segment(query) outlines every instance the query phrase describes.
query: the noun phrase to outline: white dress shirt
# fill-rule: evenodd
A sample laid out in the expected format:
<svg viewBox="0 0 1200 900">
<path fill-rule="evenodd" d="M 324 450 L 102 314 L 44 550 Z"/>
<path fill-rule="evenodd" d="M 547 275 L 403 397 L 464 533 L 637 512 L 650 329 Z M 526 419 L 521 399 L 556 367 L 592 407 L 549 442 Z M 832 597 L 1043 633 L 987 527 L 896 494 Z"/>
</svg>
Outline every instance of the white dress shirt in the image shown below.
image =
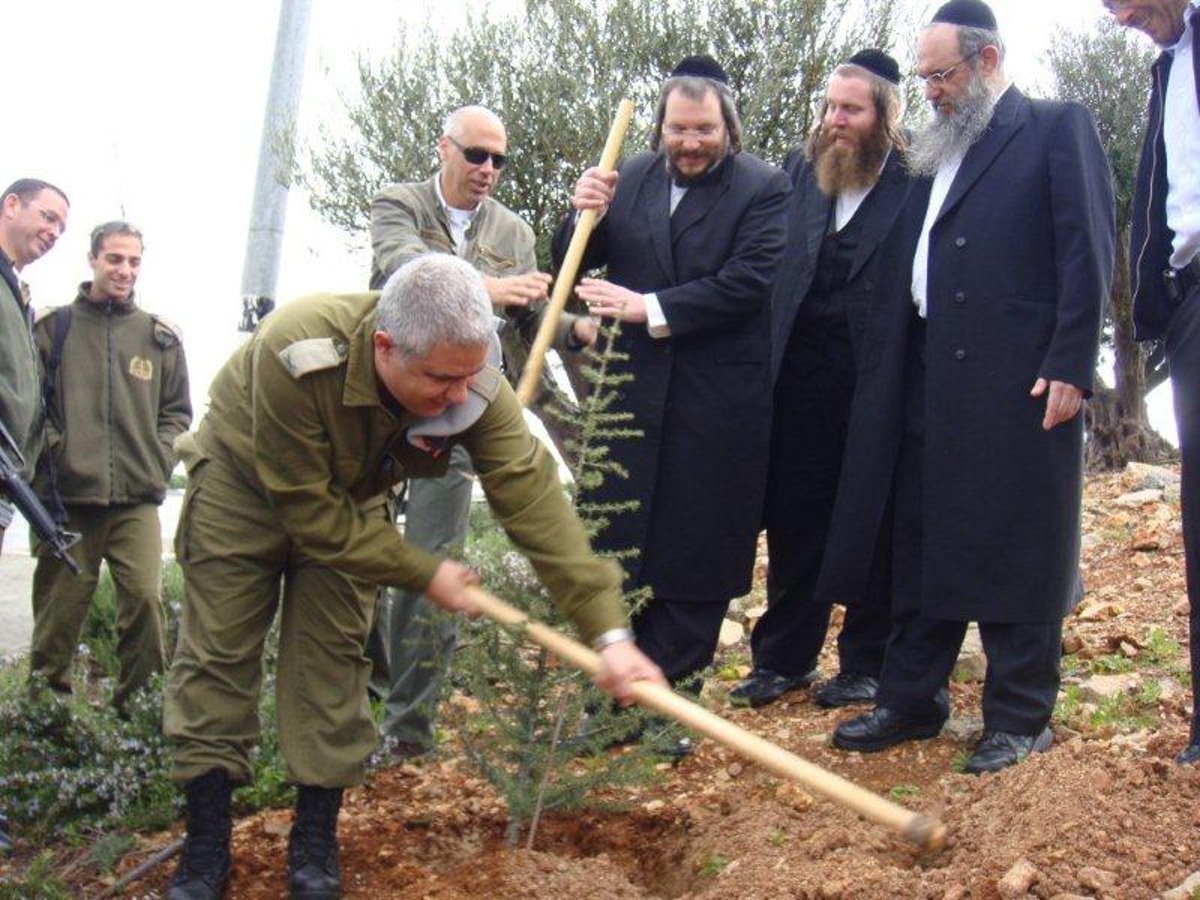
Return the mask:
<svg viewBox="0 0 1200 900">
<path fill-rule="evenodd" d="M 1200 253 L 1200 116 L 1198 112 L 1193 49 L 1193 30 L 1188 20 L 1192 11 L 1198 8 L 1198 0 L 1193 0 L 1185 12 L 1185 28 L 1179 40 L 1169 51 L 1173 56 L 1164 103 L 1164 134 L 1168 187 L 1166 201 L 1166 218 L 1168 227 L 1174 232 L 1173 252 L 1170 261 L 1172 268 L 1183 268 Z"/>
</svg>

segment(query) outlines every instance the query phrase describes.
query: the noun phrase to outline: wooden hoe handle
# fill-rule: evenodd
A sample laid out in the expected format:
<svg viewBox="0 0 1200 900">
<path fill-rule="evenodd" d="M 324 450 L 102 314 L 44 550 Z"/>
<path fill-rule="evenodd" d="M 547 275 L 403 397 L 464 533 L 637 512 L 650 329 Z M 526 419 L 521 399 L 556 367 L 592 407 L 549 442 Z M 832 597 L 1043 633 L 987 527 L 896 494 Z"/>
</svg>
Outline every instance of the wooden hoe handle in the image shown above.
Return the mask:
<svg viewBox="0 0 1200 900">
<path fill-rule="evenodd" d="M 746 730 L 660 685 L 641 681 L 633 684 L 633 693 L 639 705 L 668 716 L 695 731 L 705 735 L 778 776 L 793 780 L 868 819 L 898 832 L 902 837 L 927 849 L 938 849 L 944 844 L 946 827 L 935 818 L 909 810 L 814 764 Z M 527 615 L 478 588 L 467 587 L 470 600 L 477 610 L 500 624 L 520 629 L 532 641 L 590 675 L 595 676 L 603 666 L 597 653 L 550 627 L 530 620 Z"/>
<path fill-rule="evenodd" d="M 528 406 L 537 390 L 546 354 L 553 340 L 558 321 L 573 288 L 582 257 L 597 218 L 596 210 L 581 211 L 557 277 L 541 323 L 527 359 L 516 393 L 521 406 Z M 620 104 L 599 162 L 599 168 L 605 172 L 612 171 L 633 112 L 633 102 L 625 98 Z"/>
</svg>

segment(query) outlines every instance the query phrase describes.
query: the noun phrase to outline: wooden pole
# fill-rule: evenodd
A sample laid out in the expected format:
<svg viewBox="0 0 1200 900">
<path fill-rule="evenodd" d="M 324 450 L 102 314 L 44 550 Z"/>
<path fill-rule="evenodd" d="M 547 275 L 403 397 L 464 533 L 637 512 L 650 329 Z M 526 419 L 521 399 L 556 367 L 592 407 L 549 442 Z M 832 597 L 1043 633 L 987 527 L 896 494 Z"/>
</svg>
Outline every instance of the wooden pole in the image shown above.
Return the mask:
<svg viewBox="0 0 1200 900">
<path fill-rule="evenodd" d="M 553 340 L 558 321 L 573 288 L 581 260 L 597 218 L 596 210 L 584 210 L 580 214 L 557 277 L 538 332 L 533 343 L 516 391 L 519 402 L 527 407 L 536 394 L 544 364 L 545 356 Z M 605 172 L 613 170 L 623 140 L 633 113 L 633 102 L 624 98 L 619 106 L 599 162 L 599 168 Z"/>
<path fill-rule="evenodd" d="M 634 697 L 639 705 L 668 716 L 695 731 L 703 734 L 775 774 L 795 781 L 868 819 L 898 832 L 902 837 L 927 849 L 938 849 L 944 844 L 946 827 L 935 818 L 911 811 L 814 764 L 730 722 L 660 685 L 642 681 L 633 684 Z M 480 589 L 467 588 L 472 603 L 477 610 L 500 624 L 519 629 L 537 644 L 590 675 L 595 676 L 602 668 L 599 654 L 548 626 L 529 619 L 527 615 Z"/>
</svg>

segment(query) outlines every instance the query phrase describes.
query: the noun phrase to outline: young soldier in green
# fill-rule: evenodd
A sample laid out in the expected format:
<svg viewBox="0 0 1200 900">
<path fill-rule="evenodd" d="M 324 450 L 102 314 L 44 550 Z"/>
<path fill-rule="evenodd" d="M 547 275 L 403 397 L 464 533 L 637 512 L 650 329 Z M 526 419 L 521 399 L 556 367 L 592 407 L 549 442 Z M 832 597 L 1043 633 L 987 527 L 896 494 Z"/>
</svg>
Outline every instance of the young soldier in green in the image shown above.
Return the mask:
<svg viewBox="0 0 1200 900">
<path fill-rule="evenodd" d="M 633 644 L 622 608 L 616 566 L 596 558 L 560 486 L 552 456 L 529 433 L 511 387 L 487 361 L 496 341 L 491 311 L 480 275 L 466 262 L 442 253 L 410 261 L 388 280 L 381 294 L 320 295 L 293 302 L 271 315 L 218 373 L 210 392 L 210 408 L 197 433 L 178 444 L 191 475 L 175 543 L 186 586 L 178 648 L 168 678 L 164 715 L 165 732 L 176 744 L 174 777 L 186 787 L 188 837 L 168 898 L 194 900 L 218 897 L 229 874 L 230 791 L 250 778 L 262 649 L 277 606 L 282 606 L 277 687 L 280 740 L 289 779 L 298 784 L 297 812 L 289 843 L 288 866 L 292 897 L 340 897 L 335 824 L 343 788 L 359 782 L 376 738 L 365 694 L 370 665 L 364 654 L 377 584 L 414 590 L 451 612 L 470 610 L 464 588 L 478 580 L 468 568 L 403 542 L 387 515 L 383 494 L 400 480 L 442 475 L 452 446 L 465 446 L 500 523 L 529 557 L 549 591 L 606 663 L 599 686 L 626 701 L 634 679 L 663 680 L 660 672 Z"/>
<path fill-rule="evenodd" d="M 178 328 L 139 307 L 134 293 L 143 254 L 142 234 L 127 222 L 113 220 L 94 229 L 88 259 L 94 279 L 81 285 L 74 303 L 49 310 L 36 321 L 35 336 L 50 389 L 45 451 L 40 459 L 35 484 L 43 498 L 64 505 L 68 528 L 82 536 L 72 552 L 85 571 L 78 577 L 44 545 L 35 546 L 37 560 L 32 589 L 34 623 L 30 655 L 30 674 L 45 678 L 52 689 L 70 692 L 72 661 L 97 583 L 102 559 L 107 562 L 115 587 L 120 671 L 113 702 L 122 711 L 133 693 L 164 667 L 163 620 L 161 605 L 161 528 L 158 513 L 175 461 L 172 442 L 190 426 L 192 415 L 186 362 Z"/>
</svg>

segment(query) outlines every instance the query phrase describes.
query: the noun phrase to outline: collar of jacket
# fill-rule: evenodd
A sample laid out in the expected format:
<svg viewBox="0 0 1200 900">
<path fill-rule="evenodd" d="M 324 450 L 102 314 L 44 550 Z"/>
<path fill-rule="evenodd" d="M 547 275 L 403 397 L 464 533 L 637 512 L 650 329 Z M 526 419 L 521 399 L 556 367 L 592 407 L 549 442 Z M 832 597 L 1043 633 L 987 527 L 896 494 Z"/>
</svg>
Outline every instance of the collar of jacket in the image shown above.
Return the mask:
<svg viewBox="0 0 1200 900">
<path fill-rule="evenodd" d="M 446 206 L 440 187 L 440 168 L 426 183 L 428 189 L 434 200 L 434 205 L 438 219 L 449 234 L 449 220 Z M 496 202 L 489 193 L 480 202 L 471 215 L 465 229 L 469 233 L 477 231 L 486 219 L 488 214 L 488 208 Z"/>
<path fill-rule="evenodd" d="M 348 344 L 346 377 L 343 392 L 343 403 L 347 406 L 383 406 L 379 393 L 377 377 L 374 364 L 374 352 L 373 335 L 375 331 L 376 310 L 373 304 L 369 311 L 356 327 Z"/>
<path fill-rule="evenodd" d="M 97 300 L 91 299 L 90 294 L 92 282 L 88 281 L 80 284 L 76 300 L 76 304 L 81 304 L 86 308 L 100 312 L 124 314 L 130 313 L 138 307 L 135 294 L 132 290 L 127 300 L 123 301 L 113 299 Z"/>
</svg>

